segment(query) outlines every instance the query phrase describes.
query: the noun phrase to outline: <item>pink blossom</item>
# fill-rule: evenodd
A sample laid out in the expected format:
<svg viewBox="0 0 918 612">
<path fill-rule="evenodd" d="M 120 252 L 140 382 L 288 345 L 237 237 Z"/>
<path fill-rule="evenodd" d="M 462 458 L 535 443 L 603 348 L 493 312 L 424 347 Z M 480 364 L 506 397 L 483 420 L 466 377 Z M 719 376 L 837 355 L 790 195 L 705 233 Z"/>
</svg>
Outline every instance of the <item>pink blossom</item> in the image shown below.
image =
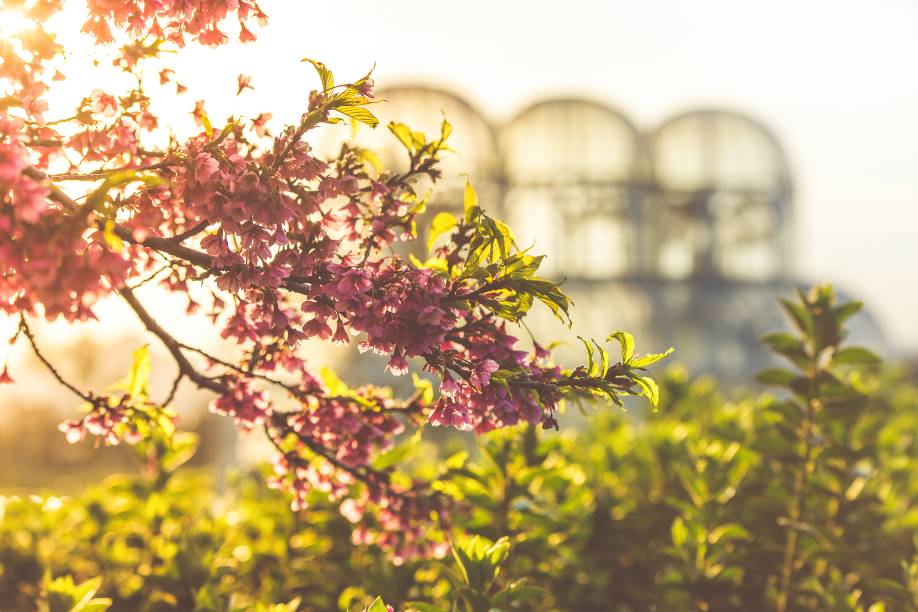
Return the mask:
<svg viewBox="0 0 918 612">
<path fill-rule="evenodd" d="M 407 374 L 409 367 L 408 361 L 403 356 L 393 355 L 388 363 L 387 368 L 392 374 L 397 376 Z"/>
<path fill-rule="evenodd" d="M 449 402 L 442 398 L 436 405 L 435 409 L 431 412 L 428 418 L 428 423 L 433 426 L 454 427 L 461 431 L 468 431 L 472 430 L 474 426 L 466 408 L 459 404 Z"/>
<path fill-rule="evenodd" d="M 370 98 L 374 96 L 375 89 L 375 85 L 373 79 L 368 77 L 359 84 L 358 91 L 364 96 Z"/>
<path fill-rule="evenodd" d="M 460 390 L 459 386 L 453 378 L 448 374 L 444 374 L 440 384 L 440 391 L 443 396 L 451 399 L 455 399 Z"/>
<path fill-rule="evenodd" d="M 58 429 L 65 434 L 67 442 L 73 444 L 85 439 L 86 431 L 78 421 L 66 420 L 59 425 Z"/>
<path fill-rule="evenodd" d="M 360 507 L 354 499 L 347 499 L 342 502 L 339 508 L 342 515 L 350 522 L 356 524 L 363 518 L 364 512 L 363 508 Z"/>
<path fill-rule="evenodd" d="M 94 112 L 99 113 L 107 117 L 114 117 L 118 108 L 118 103 L 114 96 L 97 89 L 92 92 L 91 96 Z"/>
<path fill-rule="evenodd" d="M 264 424 L 272 412 L 267 394 L 263 391 L 257 390 L 252 387 L 250 381 L 242 378 L 238 378 L 231 382 L 229 392 L 214 399 L 210 405 L 210 410 L 216 414 L 232 416 L 237 424 L 242 427 L 248 429 Z"/>
<path fill-rule="evenodd" d="M 0 181 L 8 183 L 12 183 L 16 181 L 27 164 L 24 150 L 20 147 L 15 145 L 4 143 L 0 143 Z"/>
<path fill-rule="evenodd" d="M 499 366 L 497 362 L 491 359 L 486 359 L 476 364 L 472 370 L 469 381 L 472 386 L 479 388 L 483 387 L 488 384 L 492 373 L 498 370 Z"/>
<path fill-rule="evenodd" d="M 195 159 L 195 179 L 200 183 L 207 183 L 213 175 L 217 173 L 220 167 L 219 162 L 208 153 L 202 152 Z"/>
<path fill-rule="evenodd" d="M 339 323 L 336 330 L 332 340 L 335 344 L 344 345 L 349 344 L 350 340 L 344 325 Z"/>
<path fill-rule="evenodd" d="M 251 84 L 252 77 L 243 74 L 239 74 L 237 78 L 237 95 L 240 95 L 244 90 L 249 89 L 254 89 Z"/>
</svg>

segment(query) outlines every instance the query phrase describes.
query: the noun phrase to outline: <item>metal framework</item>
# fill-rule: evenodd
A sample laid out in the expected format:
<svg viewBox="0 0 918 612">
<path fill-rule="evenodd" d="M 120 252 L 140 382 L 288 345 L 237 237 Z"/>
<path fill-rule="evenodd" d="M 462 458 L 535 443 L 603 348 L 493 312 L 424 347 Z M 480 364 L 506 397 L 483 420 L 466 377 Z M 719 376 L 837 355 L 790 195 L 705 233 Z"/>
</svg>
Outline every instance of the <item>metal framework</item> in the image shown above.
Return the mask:
<svg viewBox="0 0 918 612">
<path fill-rule="evenodd" d="M 466 172 L 470 174 L 484 206 L 507 219 L 523 245 L 536 243 L 548 276 L 567 279 L 565 287 L 577 305 L 578 332 L 622 327 L 638 333 L 649 350 L 673 344 L 679 347 L 679 360 L 698 372 L 715 373 L 725 381 L 742 380 L 771 360 L 758 342 L 760 335 L 784 325 L 774 299 L 793 290 L 791 241 L 793 182 L 788 161 L 776 137 L 757 120 L 728 110 L 705 109 L 678 114 L 644 134 L 624 114 L 602 103 L 580 99 L 552 99 L 532 104 L 498 127 L 457 94 L 422 86 L 401 86 L 380 93 L 388 102 L 377 108 L 384 123 L 394 119 L 426 133 L 437 133 L 444 114 L 454 126 L 451 148 L 456 151 L 444 164 L 444 179 L 430 205 L 435 210 L 460 209 Z M 383 130 L 362 130 L 357 139 L 381 152 L 387 165 L 398 168 L 405 158 L 399 144 Z M 853 334 L 881 337 L 871 317 L 858 317 Z M 557 335 L 549 316 L 537 315 L 532 323 L 545 334 Z"/>
</svg>

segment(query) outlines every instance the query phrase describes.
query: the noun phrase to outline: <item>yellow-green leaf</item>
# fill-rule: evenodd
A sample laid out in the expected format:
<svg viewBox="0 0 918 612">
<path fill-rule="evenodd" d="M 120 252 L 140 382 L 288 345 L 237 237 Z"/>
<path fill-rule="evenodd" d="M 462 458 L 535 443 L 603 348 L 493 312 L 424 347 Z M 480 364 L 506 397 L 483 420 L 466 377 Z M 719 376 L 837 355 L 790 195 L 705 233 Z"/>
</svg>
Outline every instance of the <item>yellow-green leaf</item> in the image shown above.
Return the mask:
<svg viewBox="0 0 918 612">
<path fill-rule="evenodd" d="M 334 371 L 327 367 L 323 367 L 320 371 L 320 376 L 324 384 L 328 390 L 330 396 L 344 395 L 347 391 L 347 387 L 340 379 Z"/>
<path fill-rule="evenodd" d="M 656 382 L 651 377 L 638 376 L 634 376 L 633 380 L 642 388 L 642 395 L 646 397 L 650 402 L 655 410 L 659 403 L 659 388 Z"/>
<path fill-rule="evenodd" d="M 670 346 L 667 350 L 661 353 L 653 353 L 645 355 L 644 356 L 629 362 L 629 366 L 636 368 L 643 368 L 653 364 L 659 361 L 673 353 L 675 349 Z"/>
<path fill-rule="evenodd" d="M 114 232 L 115 224 L 113 220 L 107 220 L 105 223 L 103 233 L 103 237 L 105 241 L 113 251 L 120 252 L 124 249 L 124 244 L 120 237 L 117 236 Z"/>
<path fill-rule="evenodd" d="M 441 125 L 441 133 L 440 142 L 443 143 L 448 139 L 452 132 L 452 125 L 444 118 Z"/>
<path fill-rule="evenodd" d="M 379 174 L 383 169 L 382 163 L 378 155 L 374 151 L 360 148 L 357 152 L 358 157 L 374 169 Z"/>
<path fill-rule="evenodd" d="M 145 345 L 133 352 L 133 361 L 128 381 L 128 392 L 132 398 L 147 397 L 147 386 L 152 369 L 151 359 L 149 353 L 149 345 Z"/>
<path fill-rule="evenodd" d="M 620 330 L 618 330 L 611 333 L 607 338 L 607 342 L 613 339 L 617 340 L 621 346 L 622 363 L 629 364 L 634 354 L 635 344 L 634 337 L 630 334 Z"/>
<path fill-rule="evenodd" d="M 398 139 L 409 152 L 414 152 L 414 142 L 410 128 L 404 124 L 392 121 L 388 125 L 389 129 Z"/>
<path fill-rule="evenodd" d="M 335 110 L 355 120 L 365 124 L 373 128 L 377 127 L 379 123 L 378 119 L 375 115 L 365 108 L 361 106 L 337 106 Z"/>
<path fill-rule="evenodd" d="M 472 185 L 470 180 L 467 177 L 467 181 L 464 194 L 464 210 L 466 223 L 468 223 L 472 220 L 473 211 L 478 205 L 478 198 L 477 193 Z"/>
<path fill-rule="evenodd" d="M 432 249 L 434 244 L 438 238 L 446 232 L 458 225 L 458 221 L 453 213 L 447 212 L 439 212 L 434 218 L 430 226 L 427 244 L 428 251 Z"/>
<path fill-rule="evenodd" d="M 332 71 L 327 68 L 324 63 L 307 58 L 303 58 L 302 62 L 307 62 L 313 65 L 317 72 L 322 83 L 323 92 L 326 92 L 334 88 L 334 79 Z"/>
</svg>

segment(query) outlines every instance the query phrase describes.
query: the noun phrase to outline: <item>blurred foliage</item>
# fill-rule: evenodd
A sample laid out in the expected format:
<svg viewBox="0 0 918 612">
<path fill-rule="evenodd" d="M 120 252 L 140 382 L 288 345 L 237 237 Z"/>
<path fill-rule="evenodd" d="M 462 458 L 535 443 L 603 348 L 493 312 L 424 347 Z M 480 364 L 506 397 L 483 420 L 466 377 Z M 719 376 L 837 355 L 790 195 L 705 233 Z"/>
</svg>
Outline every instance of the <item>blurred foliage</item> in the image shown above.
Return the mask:
<svg viewBox="0 0 918 612">
<path fill-rule="evenodd" d="M 334 506 L 317 496 L 305 511 L 293 513 L 285 496 L 265 487 L 266 473 L 240 474 L 220 496 L 206 472 L 180 467 L 194 452 L 195 439 L 178 433 L 169 444 L 151 438 L 137 447 L 149 467 L 146 476 L 115 476 L 73 498 L 0 497 L 0 599 L 4 609 L 95 610 L 122 610 L 388 610 L 481 610 L 500 609 L 621 610 L 918 610 L 918 388 L 863 348 L 843 347 L 844 323 L 859 305 L 837 303 L 827 287 L 783 303 L 796 332 L 766 336 L 763 341 L 786 358 L 791 368 L 763 371 L 759 381 L 778 387 L 774 393 L 724 398 L 712 379 L 694 379 L 675 367 L 660 380 L 660 411 L 638 422 L 622 412 L 599 411 L 582 430 L 548 434 L 531 427 L 499 431 L 480 438 L 458 437 L 437 443 L 412 438 L 398 454 L 418 471 L 438 476 L 435 487 L 456 499 L 451 558 L 393 564 L 375 549 L 350 544 L 351 527 Z"/>
</svg>

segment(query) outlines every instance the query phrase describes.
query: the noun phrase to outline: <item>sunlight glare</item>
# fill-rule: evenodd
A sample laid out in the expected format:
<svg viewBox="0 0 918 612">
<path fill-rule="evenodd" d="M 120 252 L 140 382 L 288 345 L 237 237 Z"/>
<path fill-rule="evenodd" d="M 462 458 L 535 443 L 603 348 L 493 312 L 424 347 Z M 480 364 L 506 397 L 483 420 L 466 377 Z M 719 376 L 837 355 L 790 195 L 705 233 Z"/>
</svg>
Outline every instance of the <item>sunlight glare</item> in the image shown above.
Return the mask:
<svg viewBox="0 0 918 612">
<path fill-rule="evenodd" d="M 15 10 L 2 10 L 0 13 L 0 38 L 8 38 L 31 28 L 35 25 L 34 22 Z"/>
</svg>

